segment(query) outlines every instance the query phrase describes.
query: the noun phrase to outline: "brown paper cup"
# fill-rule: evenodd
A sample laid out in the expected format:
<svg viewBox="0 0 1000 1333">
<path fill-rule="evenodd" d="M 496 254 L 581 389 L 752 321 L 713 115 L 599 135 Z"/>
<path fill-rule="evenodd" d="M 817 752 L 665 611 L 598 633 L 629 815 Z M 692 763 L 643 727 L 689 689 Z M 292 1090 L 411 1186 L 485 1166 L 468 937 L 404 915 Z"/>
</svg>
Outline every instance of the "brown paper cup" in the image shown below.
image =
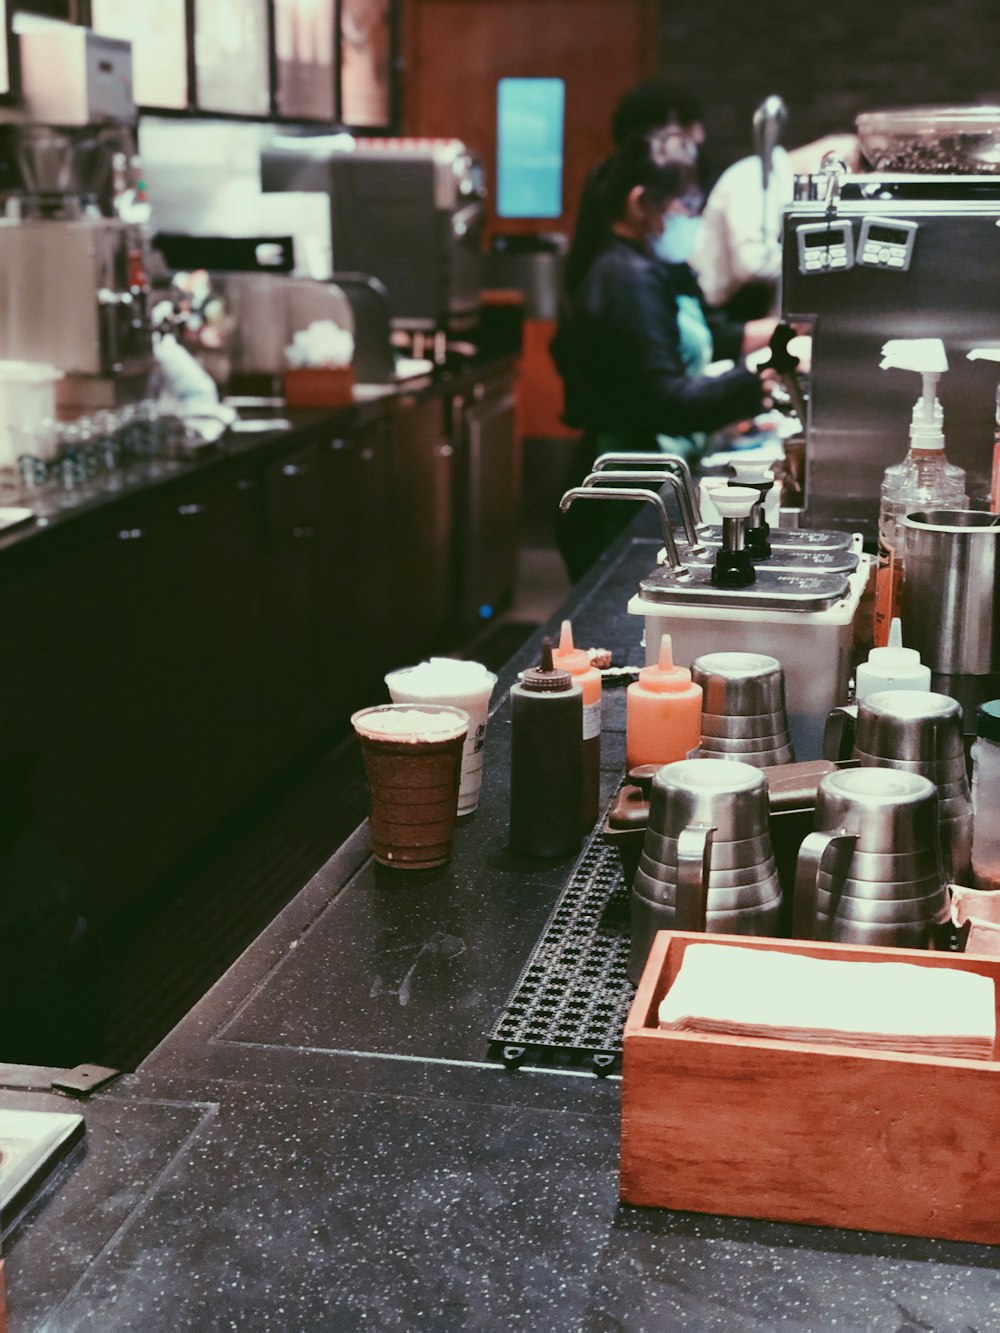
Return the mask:
<svg viewBox="0 0 1000 1333">
<path fill-rule="evenodd" d="M 391 704 L 359 711 L 351 719 L 358 735 L 371 797 L 370 832 L 375 860 L 385 866 L 403 869 L 425 869 L 443 864 L 450 858 L 456 818 L 463 748 L 469 720 L 464 710 L 447 706 Z M 378 734 L 378 714 L 394 713 L 412 722 L 412 729 L 402 734 Z M 423 728 L 428 714 L 453 719 L 454 726 L 447 730 Z"/>
</svg>

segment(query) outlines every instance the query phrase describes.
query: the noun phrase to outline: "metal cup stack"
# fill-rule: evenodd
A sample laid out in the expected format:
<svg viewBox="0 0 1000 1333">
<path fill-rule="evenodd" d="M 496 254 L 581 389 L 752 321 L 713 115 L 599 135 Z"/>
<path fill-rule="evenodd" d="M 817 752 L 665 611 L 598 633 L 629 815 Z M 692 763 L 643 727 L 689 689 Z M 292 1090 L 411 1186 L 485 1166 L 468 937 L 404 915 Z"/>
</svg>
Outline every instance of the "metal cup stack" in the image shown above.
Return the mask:
<svg viewBox="0 0 1000 1333">
<path fill-rule="evenodd" d="M 938 789 L 941 841 L 949 877 L 961 883 L 970 873 L 973 812 L 965 756 L 961 706 L 953 698 L 935 692 L 883 691 L 868 696 L 859 703 L 854 755 L 863 767 L 885 767 L 919 774 L 933 782 Z"/>
<path fill-rule="evenodd" d="M 698 657 L 692 664 L 692 678 L 703 689 L 702 738 L 699 753 L 701 757 L 733 760 L 764 768 L 792 762 L 794 758 L 788 727 L 783 670 L 777 659 L 766 655 L 746 652 L 715 652 Z"/>
</svg>

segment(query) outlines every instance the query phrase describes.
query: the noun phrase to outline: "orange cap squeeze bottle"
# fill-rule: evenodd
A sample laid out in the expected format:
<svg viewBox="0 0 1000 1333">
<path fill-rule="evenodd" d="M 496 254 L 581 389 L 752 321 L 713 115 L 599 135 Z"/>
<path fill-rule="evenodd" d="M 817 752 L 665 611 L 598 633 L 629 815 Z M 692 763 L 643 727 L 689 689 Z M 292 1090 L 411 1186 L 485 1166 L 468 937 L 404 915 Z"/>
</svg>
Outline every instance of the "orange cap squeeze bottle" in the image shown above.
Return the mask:
<svg viewBox="0 0 1000 1333">
<path fill-rule="evenodd" d="M 658 664 L 641 668 L 637 682 L 629 686 L 627 691 L 626 744 L 628 768 L 644 764 L 667 764 L 684 758 L 701 744 L 702 689 L 692 679 L 690 670 L 673 664 L 671 637 L 665 633 L 661 639 Z"/>
</svg>

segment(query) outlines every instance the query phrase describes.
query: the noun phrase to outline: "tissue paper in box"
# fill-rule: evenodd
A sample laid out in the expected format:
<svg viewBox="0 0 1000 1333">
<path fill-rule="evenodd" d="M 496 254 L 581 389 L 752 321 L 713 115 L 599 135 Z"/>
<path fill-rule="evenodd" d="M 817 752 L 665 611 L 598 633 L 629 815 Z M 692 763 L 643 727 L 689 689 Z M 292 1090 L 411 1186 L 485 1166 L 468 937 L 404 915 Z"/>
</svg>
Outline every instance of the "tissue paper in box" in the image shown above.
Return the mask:
<svg viewBox="0 0 1000 1333">
<path fill-rule="evenodd" d="M 706 942 L 703 935 L 661 931 L 655 938 L 624 1032 L 620 1195 L 626 1203 L 1000 1245 L 1000 1157 L 996 1154 L 995 1129 L 1000 1113 L 1000 1061 L 976 1060 L 659 1029 L 658 1006 L 678 975 L 687 945 Z M 997 982 L 1000 958 L 807 942 L 712 936 L 712 943 L 801 954 L 813 958 L 896 962 L 973 972 Z"/>
<path fill-rule="evenodd" d="M 285 400 L 290 407 L 339 407 L 351 405 L 353 401 L 354 372 L 352 365 L 338 368 L 318 367 L 286 368 L 283 379 Z"/>
</svg>

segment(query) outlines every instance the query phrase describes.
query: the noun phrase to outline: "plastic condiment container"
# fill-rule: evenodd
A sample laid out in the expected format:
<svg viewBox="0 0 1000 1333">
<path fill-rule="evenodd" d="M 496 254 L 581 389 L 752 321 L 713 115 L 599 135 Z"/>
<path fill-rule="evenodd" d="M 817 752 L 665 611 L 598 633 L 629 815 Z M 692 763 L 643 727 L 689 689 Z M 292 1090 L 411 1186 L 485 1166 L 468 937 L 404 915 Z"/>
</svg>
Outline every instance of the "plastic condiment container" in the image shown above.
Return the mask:
<svg viewBox="0 0 1000 1333">
<path fill-rule="evenodd" d="M 582 776 L 582 691 L 569 672 L 553 667 L 551 640 L 543 639 L 541 666 L 526 670 L 510 691 L 511 723 L 510 794 L 510 848 L 515 854 L 538 857 L 558 857 L 576 854 L 581 842 Z"/>
<path fill-rule="evenodd" d="M 592 665 L 586 651 L 574 647 L 571 622 L 563 620 L 558 648 L 553 649 L 553 667 L 569 672 L 575 684 L 581 687 L 583 695 L 583 722 L 582 737 L 583 783 L 582 826 L 584 832 L 589 832 L 597 821 L 600 809 L 601 714 L 602 694 L 602 679 L 600 671 Z"/>
<path fill-rule="evenodd" d="M 842 703 L 847 694 L 852 665 L 854 622 L 869 577 L 870 559 L 866 554 L 848 580 L 848 594 L 825 611 L 783 610 L 754 606 L 752 598 L 740 599 L 730 606 L 709 606 L 686 601 L 658 602 L 640 594 L 629 599 L 628 612 L 644 617 L 644 636 L 647 664 L 657 661 L 661 634 L 671 634 L 675 656 L 689 662 L 706 653 L 720 651 L 757 652 L 777 657 L 784 669 L 789 728 L 795 752 L 800 760 L 822 758 L 824 729 L 830 711 Z"/>
<path fill-rule="evenodd" d="M 974 817 L 972 851 L 972 864 L 976 885 L 980 889 L 1000 890 L 1000 699 L 981 704 L 977 712 L 977 739 L 971 749 L 973 763 L 972 798 Z"/>
<path fill-rule="evenodd" d="M 885 690 L 907 690 L 928 692 L 931 688 L 931 668 L 921 663 L 918 650 L 902 647 L 901 620 L 896 616 L 891 622 L 888 645 L 871 649 L 866 662 L 859 664 L 856 674 L 855 698 L 857 702 L 874 693 Z"/>
<path fill-rule="evenodd" d="M 686 758 L 701 742 L 702 688 L 693 682 L 690 669 L 674 665 L 671 636 L 665 633 L 661 638 L 657 662 L 640 669 L 638 681 L 627 688 L 626 747 L 628 769 L 645 764 L 662 765 Z"/>
<path fill-rule="evenodd" d="M 484 751 L 490 700 L 497 677 L 480 663 L 446 658 L 433 658 L 416 666 L 394 670 L 384 677 L 393 703 L 436 703 L 460 708 L 469 714 L 470 722 L 463 750 L 461 781 L 458 802 L 458 816 L 466 816 L 478 807 L 482 779 Z"/>
</svg>

